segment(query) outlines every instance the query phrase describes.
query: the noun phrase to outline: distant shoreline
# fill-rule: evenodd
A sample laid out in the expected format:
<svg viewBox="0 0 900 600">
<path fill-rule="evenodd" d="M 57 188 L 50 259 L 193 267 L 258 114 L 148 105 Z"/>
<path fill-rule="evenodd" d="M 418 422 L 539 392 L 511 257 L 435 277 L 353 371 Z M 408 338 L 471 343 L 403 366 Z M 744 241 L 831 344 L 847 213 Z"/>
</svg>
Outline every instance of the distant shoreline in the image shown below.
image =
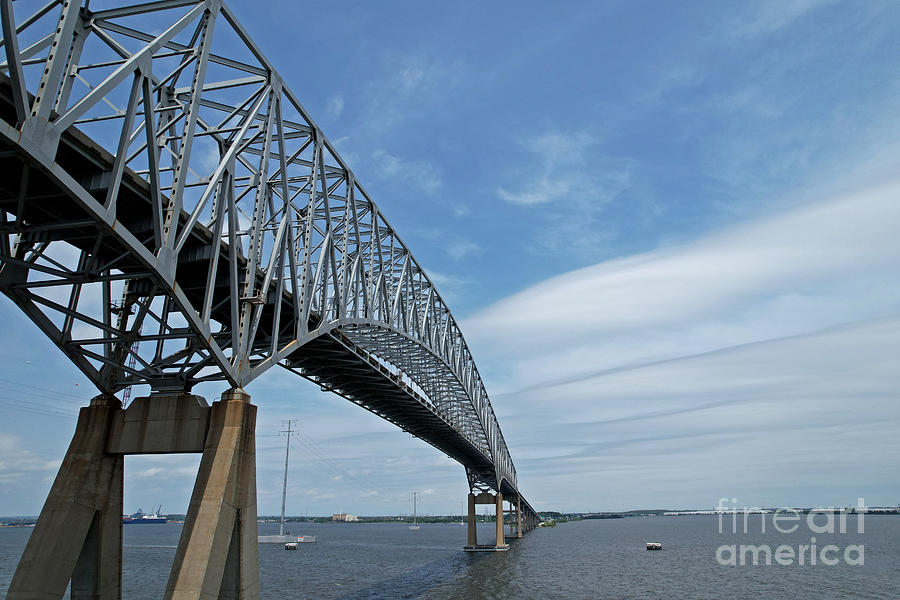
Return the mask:
<svg viewBox="0 0 900 600">
<path fill-rule="evenodd" d="M 544 511 L 538 512 L 542 519 L 560 522 L 581 520 L 619 519 L 623 518 L 657 516 L 665 517 L 680 516 L 711 516 L 744 514 L 745 508 L 735 508 L 731 510 L 703 510 L 693 509 L 687 510 L 653 509 L 575 513 L 565 513 L 554 511 Z M 781 508 L 762 508 L 746 509 L 749 515 L 762 514 L 788 513 L 807 514 L 813 511 L 821 511 L 852 514 L 862 513 L 868 515 L 900 515 L 900 507 L 868 507 L 861 511 L 858 507 L 783 507 Z M 19 528 L 34 527 L 37 516 L 16 516 L 4 517 L 0 516 L 0 528 Z M 359 516 L 357 523 L 392 523 L 403 524 L 412 522 L 412 516 Z M 462 524 L 466 516 L 456 515 L 420 516 L 416 517 L 419 524 L 441 523 L 450 524 Z M 285 523 L 333 523 L 332 516 L 285 516 Z M 280 523 L 280 517 L 268 515 L 259 515 L 258 523 Z M 492 515 L 476 515 L 476 523 L 494 523 L 496 518 Z M 171 514 L 166 516 L 170 523 L 184 522 L 185 514 Z M 352 523 L 339 523 L 345 525 Z"/>
</svg>

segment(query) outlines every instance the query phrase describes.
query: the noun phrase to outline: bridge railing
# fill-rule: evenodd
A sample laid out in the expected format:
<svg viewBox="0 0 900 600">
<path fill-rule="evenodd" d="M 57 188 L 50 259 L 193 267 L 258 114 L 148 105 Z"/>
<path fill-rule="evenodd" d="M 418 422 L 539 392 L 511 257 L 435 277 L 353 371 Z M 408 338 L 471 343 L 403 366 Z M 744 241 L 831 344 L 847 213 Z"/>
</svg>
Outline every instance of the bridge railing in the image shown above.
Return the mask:
<svg viewBox="0 0 900 600">
<path fill-rule="evenodd" d="M 80 203 L 129 253 L 99 265 L 87 247 L 66 268 L 49 246 L 11 242 L 3 260 L 45 266 L 39 277 L 19 283 L 16 294 L 40 325 L 100 388 L 111 393 L 133 383 L 189 387 L 200 380 L 223 379 L 243 387 L 313 338 L 340 331 L 361 347 L 398 367 L 434 401 L 478 424 L 474 442 L 491 454 L 499 478 L 515 483 L 515 471 L 482 380 L 457 323 L 431 281 L 335 149 L 227 6 L 219 0 L 170 0 L 99 10 L 68 0 L 53 1 L 16 21 L 12 2 L 3 0 L 5 70 L 16 115 L 3 132 L 49 169 L 72 136 L 101 153 L 102 172 L 87 181 L 77 172 L 54 167 Z M 153 281 L 129 276 L 128 258 L 135 258 Z M 68 290 L 56 300 L 45 292 L 56 285 Z M 80 276 L 93 269 L 91 282 Z"/>
</svg>

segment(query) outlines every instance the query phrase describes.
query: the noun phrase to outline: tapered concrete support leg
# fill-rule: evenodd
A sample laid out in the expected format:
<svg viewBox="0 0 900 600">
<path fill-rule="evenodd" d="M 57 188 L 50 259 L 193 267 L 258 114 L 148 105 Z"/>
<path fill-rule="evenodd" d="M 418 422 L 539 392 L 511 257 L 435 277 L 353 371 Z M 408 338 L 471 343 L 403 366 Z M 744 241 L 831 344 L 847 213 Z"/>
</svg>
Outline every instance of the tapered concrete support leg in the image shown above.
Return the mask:
<svg viewBox="0 0 900 600">
<path fill-rule="evenodd" d="M 255 600 L 259 597 L 255 463 L 255 429 L 256 407 L 249 403 L 250 396 L 240 389 L 234 389 L 223 394 L 222 399 L 212 405 L 205 446 L 184 526 L 164 598 L 168 600 L 234 599 L 239 600 Z"/>
<path fill-rule="evenodd" d="M 521 507 L 521 498 L 517 496 L 516 512 L 517 526 L 517 537 L 520 538 L 523 536 L 523 529 Z"/>
<path fill-rule="evenodd" d="M 468 493 L 468 526 L 467 545 L 473 547 L 477 545 L 476 509 L 475 496 L 473 493 Z"/>
<path fill-rule="evenodd" d="M 498 491 L 496 495 L 496 546 L 498 547 L 505 546 L 504 526 L 504 522 L 503 499 L 502 494 Z"/>
<path fill-rule="evenodd" d="M 55 600 L 63 596 L 71 579 L 72 587 L 71 600 L 117 600 L 121 598 L 123 456 L 105 454 L 110 426 L 121 407 L 116 398 L 97 397 L 86 407 L 81 409 L 73 438 L 14 575 L 7 594 L 8 600 Z"/>
</svg>

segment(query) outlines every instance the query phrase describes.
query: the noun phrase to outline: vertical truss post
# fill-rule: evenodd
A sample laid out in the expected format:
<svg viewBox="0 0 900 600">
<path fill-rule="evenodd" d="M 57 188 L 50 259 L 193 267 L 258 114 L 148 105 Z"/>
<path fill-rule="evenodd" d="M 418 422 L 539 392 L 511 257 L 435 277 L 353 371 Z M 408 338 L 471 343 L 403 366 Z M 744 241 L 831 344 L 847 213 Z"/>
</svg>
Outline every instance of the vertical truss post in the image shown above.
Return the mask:
<svg viewBox="0 0 900 600">
<path fill-rule="evenodd" d="M 49 120 L 51 114 L 51 110 L 55 105 L 57 96 L 66 66 L 68 65 L 71 46 L 75 27 L 79 20 L 80 0 L 63 0 L 62 9 L 57 27 L 46 59 L 45 66 L 32 108 L 31 116 Z"/>
<path fill-rule="evenodd" d="M 200 52 L 195 69 L 191 87 L 191 99 L 185 119 L 173 176 L 173 186 L 170 204 L 166 213 L 163 233 L 167 246 L 172 247 L 175 241 L 175 230 L 182 205 L 182 198 L 186 182 L 188 170 L 202 93 L 202 89 L 212 42 L 212 32 L 218 11 L 207 10 L 204 14 L 199 29 L 201 31 L 199 43 Z"/>
<path fill-rule="evenodd" d="M 2 29 L 7 62 L 9 69 L 9 75 L 16 112 L 18 126 L 22 125 L 28 116 L 30 106 L 26 89 L 22 66 L 20 58 L 12 0 L 3 0 L 0 6 L 2 21 Z"/>
</svg>

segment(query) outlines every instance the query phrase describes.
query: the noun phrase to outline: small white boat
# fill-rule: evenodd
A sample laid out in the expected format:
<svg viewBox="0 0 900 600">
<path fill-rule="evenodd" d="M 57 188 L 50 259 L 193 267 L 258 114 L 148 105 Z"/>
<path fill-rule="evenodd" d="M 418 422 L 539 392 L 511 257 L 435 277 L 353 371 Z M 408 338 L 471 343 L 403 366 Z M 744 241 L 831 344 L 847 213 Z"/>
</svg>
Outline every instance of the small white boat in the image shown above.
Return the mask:
<svg viewBox="0 0 900 600">
<path fill-rule="evenodd" d="M 301 536 L 285 535 L 271 535 L 267 536 L 258 536 L 258 543 L 313 543 L 317 541 L 316 536 L 310 535 Z"/>
<path fill-rule="evenodd" d="M 259 535 L 258 538 L 258 543 L 285 543 L 292 542 L 296 541 L 295 536 L 289 535 Z"/>
<path fill-rule="evenodd" d="M 646 545 L 646 549 L 649 550 L 662 550 L 662 544 L 659 542 L 648 542 Z"/>
<path fill-rule="evenodd" d="M 286 550 L 290 550 L 295 551 L 298 549 L 298 543 L 296 542 L 289 542 L 284 545 L 284 549 Z"/>
</svg>

